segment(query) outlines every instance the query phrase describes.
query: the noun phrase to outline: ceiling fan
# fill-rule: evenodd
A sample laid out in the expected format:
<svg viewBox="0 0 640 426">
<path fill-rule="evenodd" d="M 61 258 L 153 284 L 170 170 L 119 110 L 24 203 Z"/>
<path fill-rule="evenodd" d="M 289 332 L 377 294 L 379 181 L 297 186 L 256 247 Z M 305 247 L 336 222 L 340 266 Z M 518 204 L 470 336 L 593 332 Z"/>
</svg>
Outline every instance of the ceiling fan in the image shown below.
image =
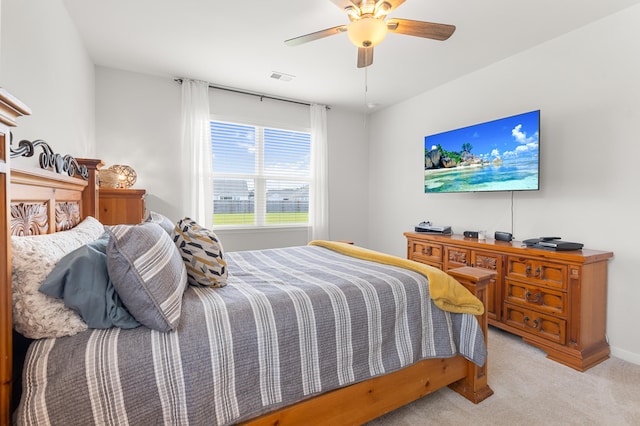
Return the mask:
<svg viewBox="0 0 640 426">
<path fill-rule="evenodd" d="M 286 40 L 285 45 L 294 46 L 340 33 L 347 32 L 348 36 L 352 43 L 358 47 L 358 54 L 357 65 L 359 69 L 373 64 L 373 47 L 380 43 L 385 37 L 388 31 L 400 34 L 409 35 L 443 41 L 449 38 L 457 28 L 453 25 L 394 18 L 385 20 L 388 14 L 406 1 L 404 0 L 330 0 L 344 11 L 351 22 L 347 25 L 341 25 Z"/>
</svg>

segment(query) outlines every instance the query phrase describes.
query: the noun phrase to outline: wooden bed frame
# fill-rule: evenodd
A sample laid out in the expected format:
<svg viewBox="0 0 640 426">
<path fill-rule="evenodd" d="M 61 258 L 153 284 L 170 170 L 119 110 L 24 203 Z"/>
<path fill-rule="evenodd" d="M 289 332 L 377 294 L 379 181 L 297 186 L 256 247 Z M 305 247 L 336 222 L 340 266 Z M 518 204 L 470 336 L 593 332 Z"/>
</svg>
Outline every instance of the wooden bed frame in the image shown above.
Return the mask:
<svg viewBox="0 0 640 426">
<path fill-rule="evenodd" d="M 77 159 L 79 164 L 87 166 L 89 173 L 88 181 L 74 177 L 64 176 L 47 170 L 10 167 L 9 127 L 15 126 L 16 117 L 30 114 L 29 109 L 0 88 L 0 271 L 0 340 L 2 344 L 0 350 L 0 425 L 11 424 L 11 405 L 12 367 L 23 364 L 19 356 L 14 357 L 12 337 L 11 298 L 10 235 L 57 232 L 74 226 L 87 216 L 97 217 L 97 171 L 102 164 L 101 160 Z M 487 363 L 480 368 L 460 355 L 452 358 L 424 360 L 401 370 L 322 394 L 245 422 L 252 425 L 317 424 L 361 424 L 444 387 L 448 386 L 474 403 L 478 403 L 493 394 L 487 382 Z M 487 287 L 493 273 L 485 270 L 465 267 L 449 272 L 486 304 Z M 486 313 L 478 318 L 486 339 L 488 322 Z"/>
</svg>

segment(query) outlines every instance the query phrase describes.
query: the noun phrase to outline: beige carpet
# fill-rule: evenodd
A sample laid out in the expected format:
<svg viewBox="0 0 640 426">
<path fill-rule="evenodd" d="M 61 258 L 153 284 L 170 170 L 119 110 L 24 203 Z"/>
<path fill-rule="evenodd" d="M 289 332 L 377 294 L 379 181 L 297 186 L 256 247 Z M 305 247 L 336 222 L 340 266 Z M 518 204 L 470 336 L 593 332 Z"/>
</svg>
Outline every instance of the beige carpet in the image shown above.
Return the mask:
<svg viewBox="0 0 640 426">
<path fill-rule="evenodd" d="M 615 358 L 611 358 L 583 373 L 574 370 L 546 358 L 546 354 L 538 349 L 522 342 L 520 338 L 490 327 L 489 336 L 489 383 L 495 394 L 476 406 L 448 388 L 436 392 L 371 422 L 368 426 L 421 425 L 581 425 L 610 425 L 615 426 L 640 425 L 640 366 Z"/>
</svg>

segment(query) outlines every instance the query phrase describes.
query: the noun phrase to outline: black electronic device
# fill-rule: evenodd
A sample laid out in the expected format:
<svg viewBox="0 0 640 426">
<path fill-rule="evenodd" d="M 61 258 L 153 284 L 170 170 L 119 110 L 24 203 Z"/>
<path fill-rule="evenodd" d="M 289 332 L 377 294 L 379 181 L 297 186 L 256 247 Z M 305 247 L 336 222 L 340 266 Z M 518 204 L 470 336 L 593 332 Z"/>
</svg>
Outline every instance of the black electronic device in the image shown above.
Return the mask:
<svg viewBox="0 0 640 426">
<path fill-rule="evenodd" d="M 539 248 L 555 250 L 559 251 L 578 250 L 583 249 L 583 243 L 570 242 L 558 240 L 550 240 L 548 241 L 542 241 L 536 244 L 534 247 Z"/>
<path fill-rule="evenodd" d="M 415 232 L 430 233 L 435 234 L 448 235 L 452 235 L 452 230 L 450 226 L 433 225 L 428 221 L 424 221 L 415 226 Z"/>
<path fill-rule="evenodd" d="M 555 240 L 559 240 L 562 238 L 560 237 L 538 237 L 540 238 L 536 238 L 528 239 L 524 240 L 523 243 L 528 246 L 532 246 L 540 242 L 543 242 Z"/>
<path fill-rule="evenodd" d="M 464 231 L 463 233 L 464 237 L 469 238 L 478 238 L 478 232 L 476 231 Z"/>
<path fill-rule="evenodd" d="M 583 248 L 583 244 L 581 243 L 562 241 L 560 237 L 539 237 L 541 238 L 528 239 L 523 241 L 527 247 L 544 249 L 560 251 L 579 250 Z"/>
<path fill-rule="evenodd" d="M 512 241 L 512 234 L 508 232 L 496 231 L 494 234 L 494 235 L 495 240 L 504 241 L 508 241 L 506 242 Z"/>
</svg>

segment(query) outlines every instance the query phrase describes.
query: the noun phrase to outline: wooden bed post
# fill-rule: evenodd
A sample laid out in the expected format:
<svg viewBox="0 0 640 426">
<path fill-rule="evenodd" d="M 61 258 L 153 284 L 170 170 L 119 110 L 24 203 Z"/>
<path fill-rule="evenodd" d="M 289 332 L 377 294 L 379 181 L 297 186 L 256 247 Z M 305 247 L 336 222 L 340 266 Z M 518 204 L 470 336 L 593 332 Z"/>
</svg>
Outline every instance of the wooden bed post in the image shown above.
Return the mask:
<svg viewBox="0 0 640 426">
<path fill-rule="evenodd" d="M 16 126 L 17 117 L 32 114 L 29 108 L 2 88 L 0 88 L 0 425 L 11 425 L 11 395 L 12 373 L 12 307 L 11 284 L 11 255 L 10 232 L 10 196 L 9 192 L 10 172 L 10 128 Z"/>
<path fill-rule="evenodd" d="M 474 403 L 479 403 L 494 393 L 488 385 L 487 374 L 488 360 L 484 365 L 480 367 L 470 362 L 468 364 L 468 370 L 467 377 L 448 386 Z M 490 280 L 497 274 L 493 271 L 479 268 L 467 267 L 462 267 L 446 271 L 455 278 L 482 301 L 483 305 L 487 307 L 487 291 Z M 485 308 L 484 314 L 476 316 L 484 334 L 485 338 L 485 342 L 488 346 L 488 316 Z"/>
<path fill-rule="evenodd" d="M 98 220 L 99 212 L 98 181 L 98 174 L 100 167 L 104 166 L 103 160 L 93 159 L 76 158 L 78 164 L 86 166 L 89 174 L 88 185 L 83 192 L 82 199 L 82 211 L 81 218 L 83 219 L 90 215 Z"/>
</svg>

